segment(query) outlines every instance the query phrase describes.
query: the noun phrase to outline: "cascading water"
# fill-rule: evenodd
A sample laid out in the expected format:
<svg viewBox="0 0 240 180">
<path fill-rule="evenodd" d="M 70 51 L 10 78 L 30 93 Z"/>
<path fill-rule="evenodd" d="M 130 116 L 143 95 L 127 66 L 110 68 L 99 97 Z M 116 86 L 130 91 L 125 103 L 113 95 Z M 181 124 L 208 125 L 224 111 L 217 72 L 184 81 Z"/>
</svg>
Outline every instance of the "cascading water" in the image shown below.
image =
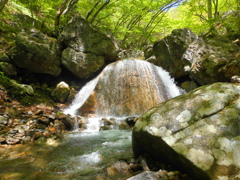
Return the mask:
<svg viewBox="0 0 240 180">
<path fill-rule="evenodd" d="M 180 91 L 171 78 L 168 73 L 161 68 L 142 60 L 126 59 L 127 60 L 122 60 L 109 64 L 101 73 L 98 77 L 88 83 L 77 95 L 71 106 L 63 112 L 73 115 L 77 115 L 76 114 L 80 108 L 80 114 L 89 113 L 89 109 L 91 109 L 91 113 L 102 117 L 115 116 L 119 117 L 126 116 L 138 116 L 142 114 L 147 110 L 155 105 L 168 99 L 180 95 Z"/>
</svg>

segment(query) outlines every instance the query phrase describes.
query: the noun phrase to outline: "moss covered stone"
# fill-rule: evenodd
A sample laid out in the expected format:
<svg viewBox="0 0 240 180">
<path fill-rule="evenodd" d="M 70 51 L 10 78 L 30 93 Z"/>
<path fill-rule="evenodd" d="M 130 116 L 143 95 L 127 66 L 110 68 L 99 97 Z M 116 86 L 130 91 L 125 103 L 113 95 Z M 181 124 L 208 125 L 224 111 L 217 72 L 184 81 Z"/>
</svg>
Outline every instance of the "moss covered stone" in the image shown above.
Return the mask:
<svg viewBox="0 0 240 180">
<path fill-rule="evenodd" d="M 239 159 L 240 155 L 239 151 L 240 137 L 239 129 L 240 115 L 240 87 L 229 83 L 217 83 L 210 85 L 201 87 L 191 92 L 166 101 L 154 107 L 143 115 L 136 123 L 133 132 L 133 149 L 135 154 L 138 155 L 146 153 L 155 160 L 162 161 L 169 163 L 176 167 L 180 170 L 189 173 L 195 179 L 207 179 L 216 180 L 221 179 L 222 176 L 227 177 L 236 176 L 240 169 Z"/>
</svg>

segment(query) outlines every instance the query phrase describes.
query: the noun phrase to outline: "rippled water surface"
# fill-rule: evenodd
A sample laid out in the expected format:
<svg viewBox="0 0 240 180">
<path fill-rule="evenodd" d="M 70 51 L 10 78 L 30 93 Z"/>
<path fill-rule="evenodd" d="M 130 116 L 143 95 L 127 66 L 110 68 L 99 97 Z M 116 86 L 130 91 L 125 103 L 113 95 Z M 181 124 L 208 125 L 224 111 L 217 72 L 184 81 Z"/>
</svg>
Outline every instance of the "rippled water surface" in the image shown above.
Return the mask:
<svg viewBox="0 0 240 180">
<path fill-rule="evenodd" d="M 66 135 L 61 143 L 56 147 L 51 146 L 29 145 L 18 145 L 11 148 L 1 147 L 0 150 L 1 155 L 0 162 L 0 176 L 2 180 L 9 179 L 78 179 L 85 180 L 100 179 L 107 179 L 106 169 L 114 163 L 121 159 L 130 159 L 133 155 L 131 148 L 131 130 L 108 130 L 110 131 L 90 132 L 73 132 Z M 126 179 L 125 174 L 120 178 Z"/>
</svg>

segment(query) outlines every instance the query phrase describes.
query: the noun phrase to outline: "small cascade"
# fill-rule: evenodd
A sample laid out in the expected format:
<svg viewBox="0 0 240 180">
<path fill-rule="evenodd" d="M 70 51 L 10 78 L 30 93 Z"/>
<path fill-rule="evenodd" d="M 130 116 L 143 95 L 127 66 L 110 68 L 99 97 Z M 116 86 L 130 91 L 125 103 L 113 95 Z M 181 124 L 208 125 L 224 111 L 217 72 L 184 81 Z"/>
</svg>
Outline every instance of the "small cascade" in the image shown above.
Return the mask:
<svg viewBox="0 0 240 180">
<path fill-rule="evenodd" d="M 155 105 L 181 94 L 179 88 L 175 85 L 168 72 L 164 71 L 163 69 L 143 60 L 125 59 L 109 64 L 100 74 L 100 75 L 88 83 L 81 89 L 70 107 L 63 112 L 74 116 L 80 112 L 80 115 L 94 114 L 99 117 L 115 116 L 119 117 L 126 116 L 139 116 Z"/>
<path fill-rule="evenodd" d="M 98 81 L 98 77 L 96 77 L 96 78 L 88 82 L 77 94 L 72 103 L 68 108 L 63 111 L 66 114 L 71 114 L 69 115 L 73 116 L 77 114 L 77 110 L 82 106 L 94 89 Z"/>
</svg>

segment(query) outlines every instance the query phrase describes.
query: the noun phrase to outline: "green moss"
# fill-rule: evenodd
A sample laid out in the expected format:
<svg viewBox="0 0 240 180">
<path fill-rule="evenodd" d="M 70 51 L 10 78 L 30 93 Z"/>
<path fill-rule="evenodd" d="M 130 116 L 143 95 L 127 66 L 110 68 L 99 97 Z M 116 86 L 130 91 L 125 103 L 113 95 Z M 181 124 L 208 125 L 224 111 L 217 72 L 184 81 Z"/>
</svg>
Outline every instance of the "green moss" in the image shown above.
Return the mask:
<svg viewBox="0 0 240 180">
<path fill-rule="evenodd" d="M 24 90 L 22 84 L 18 84 L 16 81 L 11 79 L 4 75 L 4 73 L 0 72 L 0 85 L 5 88 L 8 93 L 10 96 L 10 97 L 15 99 L 22 103 L 24 105 L 28 105 L 44 103 L 48 105 L 53 105 L 54 101 L 52 99 L 50 94 L 52 90 L 53 89 L 47 88 L 43 88 L 39 86 L 34 86 L 33 84 L 34 93 L 30 95 L 25 91 Z"/>
</svg>

